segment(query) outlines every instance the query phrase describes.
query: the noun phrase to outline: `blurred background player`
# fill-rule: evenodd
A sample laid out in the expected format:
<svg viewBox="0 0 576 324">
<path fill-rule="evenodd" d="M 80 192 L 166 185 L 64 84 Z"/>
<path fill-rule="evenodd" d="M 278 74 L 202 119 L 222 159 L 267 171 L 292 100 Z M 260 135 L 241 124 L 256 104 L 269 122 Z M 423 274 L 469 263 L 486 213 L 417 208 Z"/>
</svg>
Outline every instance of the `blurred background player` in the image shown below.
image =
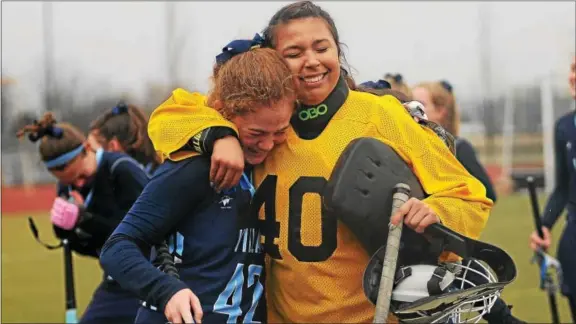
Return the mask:
<svg viewBox="0 0 576 324">
<path fill-rule="evenodd" d="M 412 101 L 412 97 L 404 92 L 397 89 L 392 89 L 392 85 L 386 80 L 380 79 L 376 81 L 368 81 L 364 82 L 357 86 L 354 90 L 359 91 L 371 93 L 378 96 L 391 95 L 397 98 L 401 103 L 405 104 Z"/>
<path fill-rule="evenodd" d="M 411 89 L 406 83 L 402 75 L 398 73 L 394 74 L 390 73 L 386 73 L 384 76 L 384 80 L 388 82 L 390 85 L 392 90 L 401 92 L 401 93 L 405 94 L 408 98 L 412 98 L 413 97 Z"/>
<path fill-rule="evenodd" d="M 164 162 L 127 215 L 105 245 L 100 260 L 103 267 L 126 288 L 137 294 L 145 303 L 138 313 L 136 323 L 197 322 L 218 323 L 233 322 L 266 322 L 266 305 L 264 295 L 264 254 L 260 242 L 260 223 L 256 214 L 250 213 L 250 203 L 254 190 L 252 185 L 250 168 L 242 175 L 239 186 L 220 192 L 213 191 L 209 183 L 210 158 L 200 155 L 185 159 L 196 154 L 184 144 L 184 149 L 166 156 L 168 160 Z M 295 104 L 296 88 L 290 71 L 280 55 L 271 49 L 251 48 L 259 44 L 258 37 L 253 41 L 236 41 L 229 44 L 226 51 L 219 58 L 213 74 L 214 85 L 208 98 L 198 93 L 188 93 L 181 89 L 175 90 L 172 97 L 154 111 L 153 117 L 166 120 L 181 118 L 172 112 L 185 105 L 191 110 L 208 104 L 215 108 L 236 126 L 248 166 L 262 163 L 272 149 L 284 141 Z M 178 259 L 177 266 L 180 280 L 155 268 L 145 257 L 150 247 L 164 241 L 170 234 L 181 238 L 183 249 L 176 252 Z M 150 126 L 151 134 L 165 132 L 159 136 L 170 136 L 171 130 L 158 130 L 153 122 Z"/>
<path fill-rule="evenodd" d="M 102 147 L 105 151 L 126 153 L 145 167 L 147 173 L 152 174 L 158 165 L 157 157 L 147 132 L 148 118 L 144 112 L 136 106 L 121 102 L 100 116 L 91 123 L 88 136 L 88 140 L 93 147 Z"/>
<path fill-rule="evenodd" d="M 46 113 L 41 120 L 26 126 L 17 133 L 19 137 L 26 135 L 33 142 L 40 141 L 39 152 L 42 160 L 48 171 L 58 179 L 58 196 L 54 201 L 51 211 L 51 220 L 56 234 L 60 239 L 67 238 L 72 249 L 80 254 L 97 258 L 101 248 L 105 241 L 129 209 L 147 183 L 148 178 L 144 170 L 135 160 L 124 154 L 107 152 L 102 149 L 94 149 L 86 139 L 82 132 L 72 125 L 64 123 L 57 124 L 51 113 Z M 92 299 L 81 319 L 80 323 L 124 323 L 133 321 L 138 307 L 138 301 L 134 295 L 123 289 L 104 273 L 104 279 L 93 294 Z"/>
<path fill-rule="evenodd" d="M 258 186 L 253 210 L 265 209 L 265 249 L 271 260 L 267 264 L 268 322 L 367 322 L 373 319 L 374 307 L 364 296 L 362 288 L 362 276 L 369 257 L 358 241 L 345 226 L 322 215 L 320 195 L 340 154 L 350 141 L 360 137 L 374 137 L 386 141 L 414 168 L 426 191 L 435 188 L 427 200 L 410 199 L 392 219 L 393 224 L 399 222 L 403 215 L 407 226 L 419 232 L 441 219 L 446 226 L 469 237 L 478 238 L 484 226 L 493 202 L 485 198 L 485 190 L 479 181 L 470 176 L 433 132 L 417 125 L 397 100 L 389 96 L 379 97 L 349 89 L 338 31 L 332 18 L 326 11 L 310 1 L 301 1 L 284 6 L 271 19 L 264 33 L 266 46 L 273 48 L 284 57 L 293 74 L 298 78 L 298 113 L 292 118 L 286 142 L 274 149 L 261 167 L 255 167 L 255 182 Z M 215 142 L 214 154 L 219 154 L 213 174 L 229 174 L 243 171 L 227 167 L 244 158 L 240 155 L 233 156 L 240 144 L 231 136 Z M 196 125 L 181 125 L 180 134 L 184 137 L 200 124 L 207 124 L 203 115 L 209 115 L 210 108 L 197 113 Z M 166 138 L 149 133 L 155 147 L 165 143 Z M 231 123 L 221 118 L 215 125 L 234 127 Z M 212 179 L 218 187 L 225 187 L 222 177 Z M 152 115 L 150 124 L 163 122 Z M 194 112 L 184 110 L 179 114 L 188 115 Z M 176 129 L 165 122 L 166 129 Z M 294 289 L 294 283 L 298 284 L 297 294 Z M 220 141 L 228 141 L 228 146 Z"/>
<path fill-rule="evenodd" d="M 442 126 L 455 137 L 456 157 L 469 173 L 482 182 L 486 189 L 486 196 L 496 203 L 497 197 L 493 185 L 486 171 L 478 159 L 472 144 L 465 139 L 459 136 L 459 123 L 460 125 L 459 113 L 452 87 L 446 80 L 439 82 L 425 82 L 417 84 L 412 90 L 413 99 L 424 104 L 425 112 L 429 120 Z"/>
<path fill-rule="evenodd" d="M 542 220 L 544 239 L 540 238 L 535 231 L 530 235 L 530 246 L 535 251 L 540 247 L 546 250 L 550 247 L 552 238 L 550 231 L 566 207 L 568 212 L 564 230 L 560 239 L 557 251 L 557 258 L 561 264 L 563 275 L 563 283 L 560 290 L 568 299 L 574 324 L 576 321 L 576 146 L 576 114 L 574 110 L 557 119 L 554 132 L 555 166 L 555 187 L 547 202 L 546 206 L 543 212 Z M 569 86 L 572 97 L 576 100 L 576 54 L 571 64 L 569 78 Z"/>
</svg>

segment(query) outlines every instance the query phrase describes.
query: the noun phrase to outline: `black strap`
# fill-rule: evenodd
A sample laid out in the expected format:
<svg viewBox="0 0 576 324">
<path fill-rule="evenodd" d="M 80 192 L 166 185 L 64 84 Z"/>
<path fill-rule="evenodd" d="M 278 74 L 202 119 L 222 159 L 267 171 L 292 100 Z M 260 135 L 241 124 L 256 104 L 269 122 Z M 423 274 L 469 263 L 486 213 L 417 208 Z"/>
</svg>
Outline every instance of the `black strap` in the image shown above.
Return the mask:
<svg viewBox="0 0 576 324">
<path fill-rule="evenodd" d="M 444 278 L 446 274 L 447 270 L 445 268 L 441 267 L 436 267 L 432 276 L 427 283 L 427 286 L 428 292 L 430 296 L 437 295 L 441 294 L 443 291 L 440 286 L 440 284 Z"/>
<path fill-rule="evenodd" d="M 398 285 L 399 283 L 408 277 L 412 275 L 412 268 L 410 267 L 403 267 L 396 271 L 394 281 L 394 286 Z"/>
</svg>

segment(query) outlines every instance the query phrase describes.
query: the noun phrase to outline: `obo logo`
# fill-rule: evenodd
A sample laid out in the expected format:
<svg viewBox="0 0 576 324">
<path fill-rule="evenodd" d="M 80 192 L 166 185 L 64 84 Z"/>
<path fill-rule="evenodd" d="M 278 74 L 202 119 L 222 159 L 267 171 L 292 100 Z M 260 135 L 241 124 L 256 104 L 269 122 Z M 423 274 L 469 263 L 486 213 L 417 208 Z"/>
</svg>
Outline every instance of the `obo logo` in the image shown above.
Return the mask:
<svg viewBox="0 0 576 324">
<path fill-rule="evenodd" d="M 301 111 L 298 114 L 299 119 L 303 121 L 314 119 L 327 113 L 328 108 L 326 104 L 322 104 L 316 107 L 312 107 Z"/>
</svg>

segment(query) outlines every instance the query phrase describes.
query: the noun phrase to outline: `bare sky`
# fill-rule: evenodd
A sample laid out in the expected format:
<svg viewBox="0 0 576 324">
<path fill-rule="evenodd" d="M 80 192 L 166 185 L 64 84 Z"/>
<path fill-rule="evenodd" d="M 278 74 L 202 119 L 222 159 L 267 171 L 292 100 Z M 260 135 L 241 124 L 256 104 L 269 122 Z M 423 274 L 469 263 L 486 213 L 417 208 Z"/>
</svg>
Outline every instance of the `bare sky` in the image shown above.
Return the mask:
<svg viewBox="0 0 576 324">
<path fill-rule="evenodd" d="M 453 83 L 458 95 L 465 97 L 477 95 L 480 84 L 479 2 L 353 2 L 339 1 L 318 3 L 331 13 L 348 48 L 347 55 L 357 81 L 380 78 L 387 72 L 401 72 L 409 83 L 446 78 Z M 55 77 L 60 78 L 80 77 L 77 85 L 87 91 L 104 86 L 115 91 L 127 91 L 142 100 L 146 83 L 167 83 L 166 42 L 166 2 L 60 2 L 53 4 Z M 531 83 L 549 73 L 555 73 L 560 86 L 567 88 L 566 78 L 571 55 L 575 53 L 575 1 L 547 2 L 490 2 L 487 20 L 492 42 L 492 86 L 496 91 L 510 85 Z M 179 2 L 175 3 L 175 38 L 180 39 L 179 78 L 190 89 L 206 91 L 209 85 L 208 79 L 215 56 L 224 45 L 233 38 L 248 37 L 261 30 L 275 11 L 288 2 Z M 42 2 L 7 2 L 2 3 L 2 69 L 4 74 L 15 79 L 17 103 L 21 109 L 38 109 L 42 106 L 43 73 Z"/>
</svg>

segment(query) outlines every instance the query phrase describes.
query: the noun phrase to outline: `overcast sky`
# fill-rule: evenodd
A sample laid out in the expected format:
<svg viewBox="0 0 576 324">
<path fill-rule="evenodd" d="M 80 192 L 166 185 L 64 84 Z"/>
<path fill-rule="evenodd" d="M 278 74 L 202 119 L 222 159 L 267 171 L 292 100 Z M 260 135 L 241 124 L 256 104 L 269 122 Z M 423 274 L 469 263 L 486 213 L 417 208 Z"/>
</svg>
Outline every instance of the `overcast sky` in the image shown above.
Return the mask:
<svg viewBox="0 0 576 324">
<path fill-rule="evenodd" d="M 387 72 L 401 72 L 409 83 L 446 78 L 453 83 L 458 95 L 468 97 L 478 94 L 481 84 L 479 32 L 480 28 L 479 8 L 483 4 L 472 2 L 339 2 L 319 2 L 335 19 L 342 40 L 348 47 L 348 60 L 354 69 L 354 77 L 360 82 L 381 77 Z M 56 78 L 80 77 L 77 85 L 90 89 L 105 86 L 116 91 L 125 91 L 142 100 L 145 87 L 150 83 L 166 84 L 167 80 L 166 45 L 166 2 L 60 2 L 53 4 L 54 73 Z M 547 2 L 489 2 L 486 25 L 490 31 L 492 48 L 492 87 L 495 91 L 511 84 L 531 83 L 549 73 L 555 73 L 559 85 L 567 89 L 566 77 L 571 56 L 575 51 L 575 1 Z M 287 2 L 179 2 L 175 3 L 175 37 L 180 40 L 179 78 L 187 88 L 205 91 L 209 85 L 208 79 L 215 56 L 224 45 L 233 38 L 250 37 L 264 27 L 271 16 Z M 16 80 L 15 93 L 20 109 L 42 108 L 43 70 L 42 2 L 12 2 L 2 1 L 2 74 Z"/>
</svg>

